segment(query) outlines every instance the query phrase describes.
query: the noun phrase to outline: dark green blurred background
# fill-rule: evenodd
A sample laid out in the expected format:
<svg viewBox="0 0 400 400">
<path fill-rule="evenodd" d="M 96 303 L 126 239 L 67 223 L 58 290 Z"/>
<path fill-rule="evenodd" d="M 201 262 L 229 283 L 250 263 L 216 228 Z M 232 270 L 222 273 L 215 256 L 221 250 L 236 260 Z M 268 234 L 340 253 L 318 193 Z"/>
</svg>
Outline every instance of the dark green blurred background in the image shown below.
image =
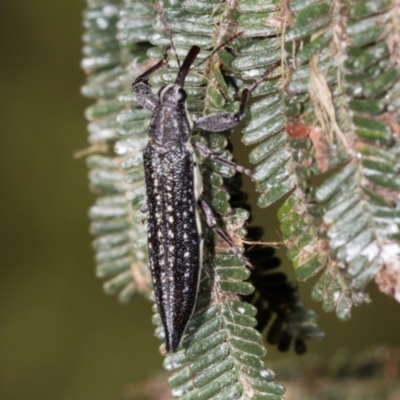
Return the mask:
<svg viewBox="0 0 400 400">
<path fill-rule="evenodd" d="M 1 218 L 0 343 L 0 400 L 108 400 L 121 398 L 121 389 L 124 385 L 141 381 L 161 368 L 162 359 L 158 352 L 159 341 L 153 338 L 150 304 L 138 296 L 130 306 L 120 306 L 114 298 L 103 295 L 100 281 L 94 277 L 94 265 L 88 230 L 87 210 L 94 199 L 87 189 L 86 168 L 83 160 L 73 161 L 72 156 L 75 151 L 86 147 L 86 132 L 83 111 L 89 103 L 80 96 L 79 89 L 85 78 L 79 67 L 81 40 L 81 12 L 85 5 L 82 0 L 56 1 L 44 0 L 39 1 L 15 0 L 0 2 L 1 80 L 1 103 L 2 143 L 0 148 L 1 178 L 0 212 Z M 354 311 L 352 322 L 339 323 L 333 314 L 322 314 L 320 306 L 309 299 L 310 283 L 302 286 L 305 302 L 320 313 L 320 322 L 327 335 L 326 341 L 309 345 L 310 351 L 326 357 L 345 345 L 357 352 L 371 344 L 400 345 L 400 305 L 372 289 L 373 304 Z M 255 221 L 265 221 L 264 226 L 269 232 L 265 240 L 278 240 L 275 211 L 257 211 Z M 267 362 L 280 356 L 270 348 Z M 239 162 L 244 162 L 245 155 L 235 154 Z M 282 357 L 293 357 L 291 352 Z"/>
</svg>

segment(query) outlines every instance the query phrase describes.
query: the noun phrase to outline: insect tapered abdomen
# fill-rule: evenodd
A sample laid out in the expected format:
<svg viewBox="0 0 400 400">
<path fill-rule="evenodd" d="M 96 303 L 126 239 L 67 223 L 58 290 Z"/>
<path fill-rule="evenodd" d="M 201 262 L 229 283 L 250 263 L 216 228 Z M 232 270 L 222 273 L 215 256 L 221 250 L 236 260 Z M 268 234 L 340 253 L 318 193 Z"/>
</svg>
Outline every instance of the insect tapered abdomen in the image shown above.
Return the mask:
<svg viewBox="0 0 400 400">
<path fill-rule="evenodd" d="M 200 227 L 198 226 L 196 212 L 195 183 L 193 173 L 193 154 L 182 144 L 172 142 L 163 148 L 153 144 L 148 145 L 144 152 L 144 160 L 148 215 L 148 235 L 150 258 L 150 263 L 156 300 L 165 330 L 167 351 L 176 351 L 194 308 L 196 299 L 202 252 Z"/>
</svg>

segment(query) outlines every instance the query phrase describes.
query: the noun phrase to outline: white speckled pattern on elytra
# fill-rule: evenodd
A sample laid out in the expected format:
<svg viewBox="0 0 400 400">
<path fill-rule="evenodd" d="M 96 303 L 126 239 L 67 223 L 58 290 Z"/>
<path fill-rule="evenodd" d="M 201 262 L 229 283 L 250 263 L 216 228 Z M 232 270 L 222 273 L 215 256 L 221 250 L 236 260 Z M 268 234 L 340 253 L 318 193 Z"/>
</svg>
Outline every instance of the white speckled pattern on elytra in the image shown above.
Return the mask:
<svg viewBox="0 0 400 400">
<path fill-rule="evenodd" d="M 243 91 L 238 112 L 226 112 L 202 116 L 193 123 L 186 107 L 186 93 L 183 88 L 185 79 L 200 50 L 199 46 L 192 46 L 179 69 L 175 83 L 164 86 L 156 97 L 148 85 L 148 80 L 152 73 L 166 65 L 166 57 L 137 78 L 132 86 L 137 99 L 142 106 L 153 113 L 149 126 L 149 142 L 145 148 L 143 154 L 146 187 L 150 265 L 156 300 L 165 331 L 167 351 L 176 351 L 194 309 L 199 282 L 199 276 L 202 263 L 202 250 L 201 225 L 197 206 L 199 202 L 204 215 L 206 224 L 222 238 L 236 255 L 249 265 L 249 261 L 238 252 L 228 234 L 217 227 L 212 211 L 204 200 L 198 200 L 202 192 L 202 182 L 198 165 L 190 139 L 193 126 L 212 132 L 224 131 L 234 127 L 243 119 L 245 110 L 250 94 L 267 76 L 267 72 Z M 235 169 L 240 172 L 252 175 L 251 171 L 240 166 L 215 154 L 204 145 L 197 143 L 196 149 L 204 156 Z"/>
</svg>

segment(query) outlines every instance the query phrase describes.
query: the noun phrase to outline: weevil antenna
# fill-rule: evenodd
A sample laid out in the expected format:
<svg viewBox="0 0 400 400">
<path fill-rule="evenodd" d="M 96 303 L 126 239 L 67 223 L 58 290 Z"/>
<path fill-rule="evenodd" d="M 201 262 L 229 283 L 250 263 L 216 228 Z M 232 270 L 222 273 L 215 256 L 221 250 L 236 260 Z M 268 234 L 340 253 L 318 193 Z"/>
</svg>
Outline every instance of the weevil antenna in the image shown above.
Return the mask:
<svg viewBox="0 0 400 400">
<path fill-rule="evenodd" d="M 175 55 L 177 61 L 178 67 L 179 68 L 181 68 L 180 62 L 177 53 L 175 45 L 173 41 L 171 31 L 165 17 L 164 11 L 160 3 L 158 1 L 155 3 L 155 7 L 158 13 L 166 31 L 169 38 L 170 43 Z"/>
<path fill-rule="evenodd" d="M 211 53 L 204 59 L 193 67 L 192 69 L 194 69 L 201 65 L 209 59 L 220 50 L 225 47 L 239 37 L 240 37 L 246 32 L 242 31 L 229 38 L 225 41 L 213 49 Z"/>
<path fill-rule="evenodd" d="M 195 45 L 196 46 L 192 46 L 185 58 L 182 65 L 179 70 L 175 83 L 181 87 L 183 87 L 185 79 L 189 71 L 192 64 L 200 51 L 199 47 Z"/>
</svg>

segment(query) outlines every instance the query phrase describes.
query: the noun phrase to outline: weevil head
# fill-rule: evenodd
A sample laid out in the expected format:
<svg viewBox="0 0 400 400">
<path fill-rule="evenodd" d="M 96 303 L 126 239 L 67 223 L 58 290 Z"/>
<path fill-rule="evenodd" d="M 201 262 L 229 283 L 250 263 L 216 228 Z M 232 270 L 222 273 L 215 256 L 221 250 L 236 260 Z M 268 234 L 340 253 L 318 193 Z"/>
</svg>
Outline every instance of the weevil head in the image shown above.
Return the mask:
<svg viewBox="0 0 400 400">
<path fill-rule="evenodd" d="M 192 64 L 196 58 L 200 50 L 199 46 L 192 46 L 185 58 L 183 64 L 180 66 L 177 77 L 174 84 L 167 85 L 160 90 L 159 95 L 160 100 L 162 104 L 166 105 L 177 106 L 184 106 L 187 95 L 184 89 L 184 85 L 186 77 L 189 71 Z"/>
<path fill-rule="evenodd" d="M 160 102 L 164 105 L 168 105 L 172 107 L 177 108 L 185 107 L 185 103 L 187 95 L 183 88 L 176 84 L 171 84 L 164 87 L 160 90 L 159 95 Z"/>
</svg>

